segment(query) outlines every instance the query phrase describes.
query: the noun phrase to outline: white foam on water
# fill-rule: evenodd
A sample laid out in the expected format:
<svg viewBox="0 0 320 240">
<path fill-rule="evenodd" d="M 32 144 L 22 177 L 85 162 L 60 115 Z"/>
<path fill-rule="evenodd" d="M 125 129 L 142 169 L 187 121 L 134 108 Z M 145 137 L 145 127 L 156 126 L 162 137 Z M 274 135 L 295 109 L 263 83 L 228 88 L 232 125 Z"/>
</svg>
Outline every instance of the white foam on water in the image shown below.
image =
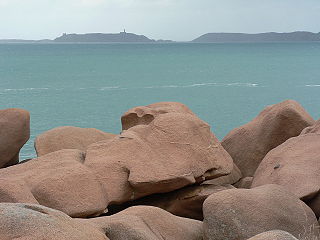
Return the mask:
<svg viewBox="0 0 320 240">
<path fill-rule="evenodd" d="M 27 91 L 42 90 L 49 90 L 49 88 L 25 88 L 15 89 L 11 89 L 7 88 L 9 89 L 1 89 L 1 90 L 6 92 L 11 91 Z"/>
<path fill-rule="evenodd" d="M 106 87 L 102 87 L 98 90 L 104 91 L 107 90 L 111 90 L 118 89 L 121 87 L 119 86 L 108 86 Z"/>
<path fill-rule="evenodd" d="M 178 88 L 182 86 L 174 85 L 164 85 L 162 86 L 147 86 L 142 88 L 146 89 L 161 88 Z"/>
<path fill-rule="evenodd" d="M 304 85 L 307 87 L 320 87 L 320 84 L 307 84 L 309 85 Z"/>
</svg>

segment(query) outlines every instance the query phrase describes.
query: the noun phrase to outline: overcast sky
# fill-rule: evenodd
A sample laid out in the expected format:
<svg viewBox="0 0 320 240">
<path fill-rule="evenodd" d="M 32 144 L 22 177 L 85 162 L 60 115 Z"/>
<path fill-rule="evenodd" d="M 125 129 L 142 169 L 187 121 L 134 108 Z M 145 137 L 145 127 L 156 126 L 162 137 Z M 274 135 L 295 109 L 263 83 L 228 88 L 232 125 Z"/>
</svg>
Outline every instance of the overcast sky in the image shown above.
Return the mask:
<svg viewBox="0 0 320 240">
<path fill-rule="evenodd" d="M 41 39 L 46 38 L 55 38 L 64 32 L 69 33 L 104 32 L 121 32 L 124 28 L 129 32 L 140 34 L 156 39 L 191 40 L 205 33 L 212 32 L 246 32 L 250 33 L 272 31 L 284 32 L 302 30 L 320 32 L 320 0 L 0 0 L 0 39 L 7 38 Z"/>
</svg>

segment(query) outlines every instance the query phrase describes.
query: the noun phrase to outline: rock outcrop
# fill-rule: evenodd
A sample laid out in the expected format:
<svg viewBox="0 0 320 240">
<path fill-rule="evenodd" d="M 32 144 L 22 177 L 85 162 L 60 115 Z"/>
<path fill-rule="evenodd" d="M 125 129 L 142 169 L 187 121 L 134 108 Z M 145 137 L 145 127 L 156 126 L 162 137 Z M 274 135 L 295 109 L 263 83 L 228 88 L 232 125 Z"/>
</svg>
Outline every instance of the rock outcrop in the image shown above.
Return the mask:
<svg viewBox="0 0 320 240">
<path fill-rule="evenodd" d="M 160 103 L 156 103 L 145 106 L 141 106 L 133 108 L 124 113 L 122 117 L 121 116 L 122 128 L 123 130 L 127 130 L 132 127 L 138 125 L 147 125 L 151 122 L 158 116 L 161 114 L 171 113 L 176 112 L 174 113 L 179 113 L 194 114 L 187 106 L 181 103 L 175 102 L 158 102 Z"/>
<path fill-rule="evenodd" d="M 96 142 L 113 138 L 116 135 L 104 132 L 97 129 L 91 128 L 82 128 L 70 126 L 64 126 L 62 127 L 58 127 L 45 132 L 38 136 L 35 141 L 35 147 L 38 157 L 45 155 L 49 153 L 65 149 L 77 149 L 82 151 L 86 151 L 87 147 L 92 144 Z"/>
<path fill-rule="evenodd" d="M 88 148 L 85 161 L 85 165 L 94 170 L 98 178 L 102 180 L 112 204 L 119 204 L 145 196 L 157 193 L 169 192 L 195 183 L 200 183 L 207 180 L 230 174 L 233 167 L 233 162 L 231 157 L 222 147 L 220 143 L 215 136 L 211 133 L 209 125 L 192 114 L 176 113 L 169 113 L 160 115 L 147 125 L 138 125 L 123 132 L 118 136 L 108 141 L 103 141 L 93 144 Z"/>
<path fill-rule="evenodd" d="M 9 202 L 32 203 L 38 204 L 62 211 L 72 217 L 83 217 L 99 215 L 105 212 L 108 204 L 107 195 L 98 179 L 93 172 L 83 164 L 84 158 L 84 153 L 78 150 L 61 150 L 41 157 L 34 159 L 22 164 L 0 170 L 0 202 Z"/>
<path fill-rule="evenodd" d="M 28 140 L 30 136 L 30 116 L 29 112 L 22 109 L 14 109 L 10 109 L 0 110 L 0 168 L 7 167 L 19 163 L 19 154 L 20 150 L 23 146 Z"/>
<path fill-rule="evenodd" d="M 292 100 L 287 100 L 287 101 L 266 107 L 257 117 L 250 122 L 242 126 L 231 131 L 222 141 L 222 145 L 232 157 L 235 163 L 241 171 L 244 177 L 252 176 L 262 160 L 269 151 L 281 144 L 290 138 L 299 135 L 303 129 L 314 124 L 314 121 L 310 115 L 304 110 L 300 104 Z"/>
<path fill-rule="evenodd" d="M 293 194 L 278 185 L 265 185 L 252 189 L 234 189 L 221 191 L 213 194 L 205 200 L 203 207 L 204 213 L 204 239 L 209 240 L 245 240 L 258 234 L 276 229 L 285 231 L 300 239 L 304 237 L 317 237 L 319 233 L 317 228 L 318 224 L 317 220 L 311 209 Z M 310 229 L 314 225 L 312 232 L 305 232 L 306 229 Z"/>
<path fill-rule="evenodd" d="M 103 231 L 98 230 L 98 228 L 93 227 L 89 224 L 83 222 L 79 222 L 73 219 L 62 212 L 38 205 L 29 204 L 0 203 L 0 239 L 3 240 L 108 240 Z"/>
<path fill-rule="evenodd" d="M 190 219 L 175 216 L 159 208 L 147 206 L 135 206 L 127 209 L 117 214 L 107 217 L 101 217 L 82 221 L 86 223 L 88 222 L 92 225 L 105 232 L 106 236 L 113 240 L 164 240 L 162 239 L 171 240 L 202 240 L 202 222 Z"/>
</svg>

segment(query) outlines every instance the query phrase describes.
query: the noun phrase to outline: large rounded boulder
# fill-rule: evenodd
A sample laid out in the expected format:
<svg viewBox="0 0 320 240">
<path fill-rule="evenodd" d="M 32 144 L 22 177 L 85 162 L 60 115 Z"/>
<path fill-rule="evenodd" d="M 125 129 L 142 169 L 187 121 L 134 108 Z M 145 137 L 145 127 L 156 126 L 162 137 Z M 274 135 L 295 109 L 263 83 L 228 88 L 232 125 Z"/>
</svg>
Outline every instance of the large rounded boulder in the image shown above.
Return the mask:
<svg viewBox="0 0 320 240">
<path fill-rule="evenodd" d="M 106 236 L 113 240 L 164 240 L 162 239 L 171 240 L 202 240 L 202 222 L 199 221 L 175 216 L 159 208 L 147 206 L 135 206 L 127 209 L 117 214 L 107 217 L 101 217 L 82 221 L 86 223 L 88 222 L 97 228 L 105 232 Z"/>
<path fill-rule="evenodd" d="M 269 151 L 281 144 L 290 138 L 299 135 L 303 129 L 314 124 L 314 120 L 303 108 L 300 104 L 292 100 L 288 100 L 277 104 L 266 107 L 257 117 L 250 122 L 242 126 L 231 131 L 222 141 L 222 145 L 232 157 L 235 163 L 240 169 L 244 177 L 252 176 L 262 160 Z"/>
<path fill-rule="evenodd" d="M 277 184 L 281 185 L 309 204 L 318 216 L 320 216 L 319 207 L 314 203 L 318 201 L 315 199 L 320 197 L 319 190 L 320 192 L 320 135 L 316 133 L 307 133 L 288 140 L 284 143 L 268 153 L 259 166 L 254 176 L 253 180 L 252 187 L 260 186 L 266 184 Z"/>
<path fill-rule="evenodd" d="M 270 231 L 259 234 L 247 240 L 298 240 L 298 239 L 289 233 L 285 232 L 286 231 L 276 230 L 272 230 L 274 231 Z"/>
<path fill-rule="evenodd" d="M 3 240 L 108 240 L 103 231 L 83 222 L 79 222 L 73 219 L 62 212 L 38 205 L 29 204 L 0 203 L 0 239 Z"/>
<path fill-rule="evenodd" d="M 229 154 L 225 151 L 216 137 L 211 133 L 209 125 L 192 114 L 176 113 L 168 113 L 160 115 L 148 125 L 138 125 L 122 132 L 120 135 L 108 141 L 103 141 L 93 144 L 88 148 L 85 161 L 85 165 L 94 170 L 96 174 L 103 183 L 110 199 L 111 203 L 118 204 L 152 194 L 157 193 L 169 192 L 196 183 L 200 183 L 207 180 L 230 174 L 233 167 L 233 161 Z"/>
<path fill-rule="evenodd" d="M 91 128 L 84 128 L 69 126 L 64 126 L 62 127 L 58 127 L 45 132 L 38 136 L 35 141 L 35 147 L 38 157 L 46 154 L 64 149 L 77 149 L 82 151 L 86 151 L 87 147 L 93 143 L 113 138 L 115 135 L 101 131 L 97 129 Z"/>
<path fill-rule="evenodd" d="M 102 184 L 97 179 L 93 171 L 84 165 L 84 153 L 78 150 L 61 150 L 29 161 L 25 163 L 6 168 L 0 170 L 0 202 L 8 202 L 31 203 L 38 204 L 62 211 L 72 217 L 83 217 L 99 215 L 106 212 L 108 204 L 107 194 L 103 188 Z"/>
<path fill-rule="evenodd" d="M 305 237 L 317 237 L 319 233 L 317 228 L 319 227 L 316 217 L 310 208 L 303 202 L 293 194 L 278 185 L 265 185 L 252 189 L 234 189 L 221 191 L 213 194 L 205 200 L 203 207 L 204 213 L 204 239 L 209 240 L 245 240 L 256 235 L 267 231 L 276 230 L 282 230 L 287 232 L 300 239 L 310 239 Z M 305 230 L 312 229 L 311 232 Z"/>
<path fill-rule="evenodd" d="M 28 140 L 30 136 L 30 115 L 28 111 L 21 109 L 7 109 L 3 110 L 0 110 L 0 168 L 7 167 L 19 163 L 19 154 L 20 150 L 23 146 Z"/>
<path fill-rule="evenodd" d="M 133 108 L 124 113 L 122 117 L 121 116 L 122 128 L 124 130 L 126 130 L 134 126 L 139 125 L 147 125 L 151 122 L 158 116 L 161 114 L 171 113 L 173 112 L 180 113 L 193 114 L 193 112 L 185 105 L 181 103 L 175 102 L 158 102 L 160 103 L 156 103 L 145 106 L 141 106 Z"/>
</svg>

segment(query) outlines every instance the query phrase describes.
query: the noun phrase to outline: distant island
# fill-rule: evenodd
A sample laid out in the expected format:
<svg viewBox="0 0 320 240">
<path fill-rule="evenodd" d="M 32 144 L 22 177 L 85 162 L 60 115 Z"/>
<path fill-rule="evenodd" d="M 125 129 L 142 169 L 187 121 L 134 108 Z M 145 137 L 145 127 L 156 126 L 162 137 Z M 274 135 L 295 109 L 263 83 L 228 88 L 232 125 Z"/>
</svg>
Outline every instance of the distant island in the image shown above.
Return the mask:
<svg viewBox="0 0 320 240">
<path fill-rule="evenodd" d="M 303 42 L 303 41 L 307 42 L 320 41 L 320 33 L 316 33 L 301 31 L 296 31 L 298 32 L 282 33 L 271 32 L 267 33 L 250 34 L 242 33 L 208 33 L 201 36 L 193 40 L 192 42 L 199 43 L 217 43 L 240 42 Z"/>
<path fill-rule="evenodd" d="M 282 33 L 273 32 L 252 34 L 244 33 L 207 33 L 191 41 L 185 41 L 185 43 L 220 43 L 263 42 L 313 42 L 320 41 L 320 33 L 315 33 L 303 31 L 296 31 L 298 32 Z M 138 35 L 124 31 L 119 33 L 97 33 L 75 34 L 61 34 L 63 35 L 52 40 L 48 39 L 40 40 L 6 39 L 0 40 L 0 43 L 170 43 L 175 42 L 170 40 L 157 40 L 151 39 L 143 35 Z"/>
<path fill-rule="evenodd" d="M 138 35 L 131 33 L 122 32 L 118 33 L 110 34 L 99 33 L 77 34 L 65 34 L 53 40 L 56 42 L 89 42 L 87 43 L 93 42 L 102 43 L 106 42 L 125 43 L 137 43 L 139 42 L 144 43 L 148 43 L 155 42 L 155 40 L 150 39 L 143 35 Z"/>
</svg>

